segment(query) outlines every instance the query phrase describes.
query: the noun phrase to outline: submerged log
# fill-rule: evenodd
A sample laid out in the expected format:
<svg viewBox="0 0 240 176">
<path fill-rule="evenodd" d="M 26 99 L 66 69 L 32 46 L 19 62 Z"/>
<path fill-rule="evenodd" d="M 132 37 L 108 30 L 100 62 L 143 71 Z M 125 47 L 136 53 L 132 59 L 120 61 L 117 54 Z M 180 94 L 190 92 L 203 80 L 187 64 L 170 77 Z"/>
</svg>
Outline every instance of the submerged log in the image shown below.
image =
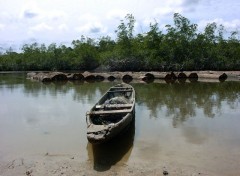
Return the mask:
<svg viewBox="0 0 240 176">
<path fill-rule="evenodd" d="M 40 81 L 45 82 L 51 82 L 52 81 L 51 78 L 47 77 L 49 76 L 43 76 L 45 77 L 41 77 L 40 80 Z"/>
<path fill-rule="evenodd" d="M 165 79 L 165 82 L 168 84 L 172 84 L 176 82 L 176 79 Z"/>
<path fill-rule="evenodd" d="M 108 76 L 107 78 L 108 82 L 109 80 L 110 82 L 115 80 L 116 78 L 115 77 L 111 75 L 112 76 Z"/>
<path fill-rule="evenodd" d="M 151 83 L 154 82 L 154 79 L 149 79 L 148 77 L 144 76 L 140 78 L 142 79 L 141 80 L 147 83 Z"/>
<path fill-rule="evenodd" d="M 228 77 L 226 73 L 212 72 L 207 72 L 209 73 L 206 72 L 204 73 L 198 73 L 198 78 L 205 79 L 217 79 L 221 81 L 225 81 L 227 78 Z"/>
<path fill-rule="evenodd" d="M 219 78 L 220 81 L 225 81 L 227 78 L 228 77 L 226 73 L 224 73 L 220 75 Z"/>
<path fill-rule="evenodd" d="M 151 73 L 154 77 L 154 79 L 161 79 L 168 80 L 177 79 L 177 77 L 174 72 L 151 72 Z"/>
<path fill-rule="evenodd" d="M 32 78 L 32 79 L 44 82 L 47 82 L 52 81 L 48 74 L 49 73 L 39 73 L 35 74 Z"/>
<path fill-rule="evenodd" d="M 80 73 L 73 73 L 51 72 L 41 72 L 37 73 L 35 72 L 31 72 L 27 73 L 27 78 L 33 79 L 44 82 L 52 81 L 69 80 L 77 80 L 91 82 L 107 80 L 107 81 L 122 80 L 128 83 L 132 81 L 133 80 L 138 80 L 146 82 L 152 82 L 155 80 L 160 79 L 164 80 L 169 83 L 173 82 L 177 79 L 183 82 L 188 78 L 190 82 L 198 81 L 198 79 L 216 79 L 220 81 L 224 81 L 229 77 L 226 73 L 214 71 L 202 71 L 198 72 L 118 72 L 96 73 L 92 73 L 88 72 Z"/>
<path fill-rule="evenodd" d="M 80 73 L 71 73 L 67 75 L 68 80 L 84 80 L 84 76 Z"/>
<path fill-rule="evenodd" d="M 95 82 L 96 77 L 95 76 L 94 74 L 86 71 L 86 72 L 83 73 L 84 79 L 85 81 L 90 82 Z"/>
<path fill-rule="evenodd" d="M 96 77 L 93 75 L 88 75 L 86 76 L 85 77 L 85 81 L 90 82 L 95 82 Z"/>
<path fill-rule="evenodd" d="M 197 82 L 198 80 L 198 74 L 196 73 L 191 73 L 187 74 L 187 76 L 190 82 Z"/>
<path fill-rule="evenodd" d="M 115 77 L 115 78 L 120 80 L 121 78 L 122 80 L 122 76 L 123 72 L 110 72 L 109 74 Z"/>
<path fill-rule="evenodd" d="M 198 74 L 196 73 L 190 73 L 189 75 L 188 73 L 188 78 L 198 78 Z"/>
<path fill-rule="evenodd" d="M 31 72 L 27 73 L 27 78 L 32 78 L 38 73 L 34 72 Z"/>
<path fill-rule="evenodd" d="M 45 73 L 41 72 L 39 73 L 31 73 L 26 76 L 28 76 L 32 79 L 33 79 L 44 82 L 53 81 L 66 80 L 68 79 L 66 75 L 64 73 L 60 72 L 55 72 Z"/>
<path fill-rule="evenodd" d="M 98 75 L 95 76 L 96 81 L 100 82 L 104 80 L 106 78 L 103 76 L 98 74 Z"/>
<path fill-rule="evenodd" d="M 147 73 L 144 75 L 148 78 L 147 79 L 151 80 L 155 79 L 155 76 L 151 73 Z"/>
<path fill-rule="evenodd" d="M 165 79 L 168 74 L 169 73 L 163 72 L 152 72 L 153 76 L 154 74 L 155 79 Z"/>
<path fill-rule="evenodd" d="M 171 74 L 167 74 L 164 78 L 164 80 L 172 80 L 172 78 Z"/>
<path fill-rule="evenodd" d="M 177 77 L 178 78 L 178 82 L 181 83 L 185 83 L 187 79 L 187 75 L 185 73 L 181 72 L 180 72 Z"/>
<path fill-rule="evenodd" d="M 177 78 L 180 79 L 187 79 L 187 75 L 184 73 L 182 72 L 178 74 Z"/>
<path fill-rule="evenodd" d="M 106 80 L 111 81 L 113 81 L 117 78 L 110 72 L 108 73 L 95 73 L 95 74 L 97 81 L 102 81 Z"/>
<path fill-rule="evenodd" d="M 122 79 L 125 80 L 132 80 L 134 78 L 130 75 L 126 74 L 127 75 L 123 75 Z"/>
<path fill-rule="evenodd" d="M 130 83 L 133 79 L 133 77 L 131 75 L 127 74 L 125 76 L 124 74 L 122 78 L 123 82 L 128 83 Z"/>
<path fill-rule="evenodd" d="M 171 75 L 171 79 L 177 79 L 177 77 L 174 72 L 170 72 L 172 73 L 169 75 Z"/>
<path fill-rule="evenodd" d="M 147 74 L 142 75 L 141 74 L 139 78 L 143 81 L 147 83 L 149 83 L 153 82 L 155 78 L 153 74 L 149 73 L 145 73 Z"/>
<path fill-rule="evenodd" d="M 53 73 L 49 73 L 49 77 L 52 81 L 67 80 L 68 79 L 66 75 L 67 74 L 65 74 L 61 72 L 51 72 Z"/>
</svg>

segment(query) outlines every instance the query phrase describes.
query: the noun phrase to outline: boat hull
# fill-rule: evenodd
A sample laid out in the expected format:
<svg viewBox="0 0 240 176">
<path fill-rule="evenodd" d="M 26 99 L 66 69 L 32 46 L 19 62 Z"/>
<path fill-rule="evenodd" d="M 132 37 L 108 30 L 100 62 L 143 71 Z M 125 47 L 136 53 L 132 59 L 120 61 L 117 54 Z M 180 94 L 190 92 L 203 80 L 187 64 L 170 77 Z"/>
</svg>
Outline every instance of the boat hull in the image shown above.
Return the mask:
<svg viewBox="0 0 240 176">
<path fill-rule="evenodd" d="M 97 144 L 106 142 L 110 140 L 123 132 L 126 127 L 132 122 L 133 117 L 135 117 L 135 92 L 132 86 L 125 84 L 119 84 L 124 87 L 119 87 L 119 85 L 110 88 L 99 101 L 99 102 L 95 104 L 91 111 L 86 114 L 87 130 L 87 138 L 90 143 Z M 108 104 L 112 101 L 113 103 Z"/>
<path fill-rule="evenodd" d="M 118 123 L 112 125 L 108 125 L 104 126 L 100 129 L 94 130 L 94 129 L 98 128 L 98 125 L 90 124 L 90 122 L 87 131 L 87 138 L 90 143 L 94 144 L 98 144 L 106 142 L 117 136 L 123 132 L 125 128 L 127 128 L 130 124 L 132 121 L 134 113 L 128 113 L 124 118 L 123 120 L 122 120 Z M 88 120 L 91 117 L 87 117 Z"/>
</svg>

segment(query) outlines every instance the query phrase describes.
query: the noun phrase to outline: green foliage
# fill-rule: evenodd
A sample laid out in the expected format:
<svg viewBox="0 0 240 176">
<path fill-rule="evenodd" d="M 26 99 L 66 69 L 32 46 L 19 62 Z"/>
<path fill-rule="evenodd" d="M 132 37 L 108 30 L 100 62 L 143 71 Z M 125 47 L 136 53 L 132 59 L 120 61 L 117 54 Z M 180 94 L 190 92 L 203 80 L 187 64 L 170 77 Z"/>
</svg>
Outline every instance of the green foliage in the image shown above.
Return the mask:
<svg viewBox="0 0 240 176">
<path fill-rule="evenodd" d="M 54 42 L 48 46 L 36 43 L 23 45 L 21 54 L 14 52 L 11 48 L 4 53 L 0 53 L 0 71 L 11 70 L 91 70 L 101 66 L 110 70 L 132 71 L 149 70 L 167 71 L 180 70 L 240 70 L 240 44 L 238 32 L 232 31 L 229 36 L 223 25 L 214 23 L 207 24 L 205 28 L 202 32 L 197 31 L 198 26 L 192 23 L 185 17 L 175 12 L 173 18 L 173 25 L 166 25 L 166 32 L 160 31 L 158 23 L 150 24 L 148 32 L 141 34 L 135 34 L 134 29 L 136 21 L 132 14 L 127 14 L 125 18 L 121 21 L 116 31 L 116 40 L 111 39 L 109 36 L 99 38 L 97 41 L 93 39 L 82 36 L 79 40 L 73 40 L 71 48 L 64 45 L 57 46 Z"/>
</svg>

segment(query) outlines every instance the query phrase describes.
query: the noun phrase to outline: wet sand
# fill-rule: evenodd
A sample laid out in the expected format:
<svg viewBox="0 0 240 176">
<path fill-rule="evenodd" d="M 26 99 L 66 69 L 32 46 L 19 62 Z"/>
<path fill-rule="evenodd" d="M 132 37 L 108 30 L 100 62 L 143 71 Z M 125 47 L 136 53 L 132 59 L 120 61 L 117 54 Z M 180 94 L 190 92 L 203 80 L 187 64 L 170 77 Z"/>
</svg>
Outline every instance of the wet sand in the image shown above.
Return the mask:
<svg viewBox="0 0 240 176">
<path fill-rule="evenodd" d="M 190 152 L 184 148 L 185 152 L 180 154 L 175 150 L 170 152 L 166 150 L 161 152 L 162 154 L 156 151 L 156 146 L 149 147 L 148 142 L 143 141 L 135 146 L 135 150 L 141 151 L 145 150 L 144 155 L 143 153 L 138 157 L 130 158 L 130 155 L 134 153 L 132 144 L 127 142 L 124 146 L 120 146 L 124 148 L 115 147 L 119 144 L 119 138 L 118 140 L 102 145 L 93 145 L 88 142 L 87 147 L 88 155 L 87 159 L 80 154 L 64 154 L 64 152 L 56 153 L 34 154 L 18 155 L 18 157 L 9 154 L 4 157 L 0 157 L 0 176 L 40 176 L 47 175 L 58 176 L 62 175 L 67 176 L 72 176 L 76 175 L 85 176 L 93 176 L 97 175 L 108 176 L 119 175 L 123 176 L 127 175 L 136 176 L 154 176 L 158 175 L 195 176 L 199 175 L 208 176 L 216 176 L 223 175 L 228 176 L 239 175 L 240 171 L 238 159 L 234 160 L 235 158 L 240 158 L 232 155 L 239 155 L 237 151 L 231 153 L 219 151 L 214 155 L 210 154 L 211 149 L 204 154 L 198 151 L 199 146 L 196 146 L 194 150 Z M 180 152 L 182 146 L 175 146 Z M 121 143 L 124 138 L 120 139 L 120 145 Z M 158 155 L 162 155 L 160 159 Z M 114 159 L 110 157 L 114 155 Z"/>
<path fill-rule="evenodd" d="M 89 176 L 100 175 L 124 175 L 137 175 L 135 176 L 141 175 L 145 176 L 154 175 L 177 175 L 181 176 L 192 175 L 218 175 L 222 173 L 212 173 L 203 169 L 192 166 L 182 165 L 178 163 L 167 162 L 163 163 L 157 163 L 151 166 L 147 165 L 141 161 L 136 161 L 128 165 L 124 164 L 117 164 L 111 167 L 111 169 L 103 172 L 101 172 L 94 170 L 91 161 L 85 162 L 80 161 L 79 157 L 67 156 L 55 156 L 47 155 L 45 156 L 37 156 L 29 158 L 17 158 L 13 159 L 8 162 L 4 161 L 5 162 L 1 161 L 0 168 L 0 176 L 15 176 L 29 175 L 36 176 L 51 175 L 55 176 L 60 175 L 70 176 L 75 175 Z"/>
</svg>

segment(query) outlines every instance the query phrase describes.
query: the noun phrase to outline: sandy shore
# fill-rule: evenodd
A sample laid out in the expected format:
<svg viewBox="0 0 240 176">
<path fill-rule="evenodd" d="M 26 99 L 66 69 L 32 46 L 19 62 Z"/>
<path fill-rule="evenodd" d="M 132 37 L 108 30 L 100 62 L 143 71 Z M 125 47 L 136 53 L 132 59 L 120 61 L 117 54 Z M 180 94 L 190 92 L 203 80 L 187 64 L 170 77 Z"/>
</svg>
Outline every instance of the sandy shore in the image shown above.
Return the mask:
<svg viewBox="0 0 240 176">
<path fill-rule="evenodd" d="M 73 175 L 88 176 L 102 175 L 106 176 L 119 175 L 125 176 L 127 175 L 136 176 L 143 175 L 141 176 L 170 175 L 177 175 L 181 176 L 192 175 L 219 175 L 219 173 L 210 173 L 209 171 L 201 170 L 201 168 L 196 168 L 193 166 L 180 165 L 179 163 L 168 162 L 162 163 L 156 163 L 150 166 L 145 163 L 141 161 L 132 162 L 128 164 L 119 163 L 113 166 L 109 170 L 103 171 L 97 171 L 94 167 L 91 161 L 81 161 L 77 157 L 63 156 L 37 156 L 39 157 L 27 158 L 17 158 L 7 162 L 5 161 L 1 161 L 0 168 L 0 175 L 3 176 L 39 176 L 47 175 L 58 176 L 75 176 Z"/>
</svg>

